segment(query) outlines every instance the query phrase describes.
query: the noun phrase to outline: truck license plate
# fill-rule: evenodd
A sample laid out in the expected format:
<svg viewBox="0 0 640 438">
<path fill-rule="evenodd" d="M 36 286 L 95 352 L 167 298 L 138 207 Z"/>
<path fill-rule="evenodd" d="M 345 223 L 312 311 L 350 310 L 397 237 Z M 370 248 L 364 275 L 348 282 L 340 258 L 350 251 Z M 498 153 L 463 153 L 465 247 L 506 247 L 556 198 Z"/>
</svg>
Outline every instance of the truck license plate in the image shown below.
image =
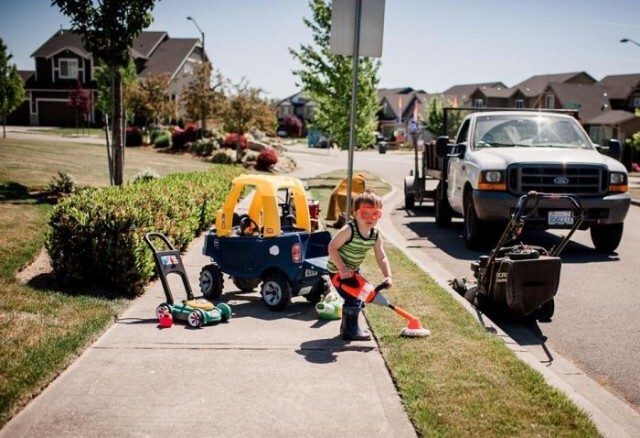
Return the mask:
<svg viewBox="0 0 640 438">
<path fill-rule="evenodd" d="M 548 225 L 572 225 L 574 221 L 572 215 L 570 211 L 548 211 Z"/>
</svg>

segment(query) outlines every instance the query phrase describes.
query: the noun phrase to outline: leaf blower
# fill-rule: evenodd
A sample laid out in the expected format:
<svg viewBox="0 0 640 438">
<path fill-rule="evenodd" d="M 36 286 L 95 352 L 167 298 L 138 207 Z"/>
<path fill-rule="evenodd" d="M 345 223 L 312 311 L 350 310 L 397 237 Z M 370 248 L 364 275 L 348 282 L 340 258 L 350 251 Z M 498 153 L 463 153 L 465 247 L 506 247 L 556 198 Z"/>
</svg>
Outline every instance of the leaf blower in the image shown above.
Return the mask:
<svg viewBox="0 0 640 438">
<path fill-rule="evenodd" d="M 419 319 L 402 309 L 392 304 L 379 292 L 388 287 L 388 283 L 384 282 L 375 287 L 359 274 L 355 273 L 353 277 L 342 280 L 337 273 L 332 276 L 331 281 L 334 286 L 365 303 L 371 303 L 382 306 L 388 307 L 408 321 L 408 325 L 401 330 L 400 335 L 407 337 L 427 337 L 431 332 L 423 327 Z"/>
</svg>

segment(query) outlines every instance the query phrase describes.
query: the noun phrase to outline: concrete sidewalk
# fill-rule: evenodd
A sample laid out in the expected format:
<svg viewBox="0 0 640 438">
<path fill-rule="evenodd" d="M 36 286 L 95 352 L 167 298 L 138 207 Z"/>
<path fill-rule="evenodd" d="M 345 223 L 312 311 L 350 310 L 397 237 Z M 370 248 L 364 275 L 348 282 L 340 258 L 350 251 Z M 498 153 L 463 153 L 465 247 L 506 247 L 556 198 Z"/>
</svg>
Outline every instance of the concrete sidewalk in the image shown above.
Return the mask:
<svg viewBox="0 0 640 438">
<path fill-rule="evenodd" d="M 230 280 L 226 279 L 223 299 L 232 306 L 234 314 L 230 322 L 194 330 L 179 323 L 168 329 L 158 329 L 154 308 L 165 300 L 160 281 L 153 284 L 145 294 L 134 302 L 127 312 L 72 365 L 0 431 L 0 437 L 228 436 L 239 437 L 292 437 L 309 436 L 412 437 L 416 435 L 397 393 L 375 341 L 345 343 L 338 336 L 340 321 L 318 321 L 313 305 L 298 297 L 285 311 L 278 313 L 267 310 L 257 293 L 238 293 Z M 203 235 L 192 243 L 183 258 L 194 292 L 198 296 L 198 277 L 201 267 L 210 262 L 202 255 Z M 172 281 L 175 299 L 185 297 L 177 275 Z"/>
</svg>

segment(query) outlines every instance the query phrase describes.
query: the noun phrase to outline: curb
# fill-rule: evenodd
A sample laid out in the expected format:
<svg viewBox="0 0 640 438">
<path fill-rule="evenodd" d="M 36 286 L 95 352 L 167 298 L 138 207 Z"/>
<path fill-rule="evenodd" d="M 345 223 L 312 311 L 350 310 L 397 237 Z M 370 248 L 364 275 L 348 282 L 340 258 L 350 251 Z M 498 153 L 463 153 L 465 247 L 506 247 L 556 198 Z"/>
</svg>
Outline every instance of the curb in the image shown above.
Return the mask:
<svg viewBox="0 0 640 438">
<path fill-rule="evenodd" d="M 599 401 L 613 406 L 613 411 L 611 416 L 579 393 L 577 389 L 554 372 L 548 369 L 530 352 L 524 347 L 520 345 L 485 315 L 476 310 L 469 302 L 452 289 L 447 279 L 451 275 L 425 254 L 415 255 L 416 250 L 411 250 L 401 243 L 404 239 L 396 230 L 388 215 L 382 215 L 380 230 L 387 242 L 399 249 L 423 271 L 427 274 L 481 324 L 486 330 L 502 340 L 507 347 L 521 360 L 542 375 L 547 383 L 563 393 L 581 409 L 587 413 L 603 436 L 613 438 L 637 436 L 619 423 L 631 424 L 632 431 L 634 426 L 640 428 L 640 415 L 624 402 L 617 398 L 577 368 L 564 359 L 557 353 L 550 350 L 556 361 L 561 363 L 564 375 L 572 376 L 572 380 L 579 384 L 588 386 L 588 393 L 592 395 L 596 392 L 595 398 Z M 397 191 L 396 187 L 381 178 L 386 183 L 392 187 L 392 191 L 382 197 L 384 204 L 395 209 L 401 206 L 399 202 L 391 203 Z M 640 201 L 631 201 L 636 205 L 640 205 Z"/>
</svg>

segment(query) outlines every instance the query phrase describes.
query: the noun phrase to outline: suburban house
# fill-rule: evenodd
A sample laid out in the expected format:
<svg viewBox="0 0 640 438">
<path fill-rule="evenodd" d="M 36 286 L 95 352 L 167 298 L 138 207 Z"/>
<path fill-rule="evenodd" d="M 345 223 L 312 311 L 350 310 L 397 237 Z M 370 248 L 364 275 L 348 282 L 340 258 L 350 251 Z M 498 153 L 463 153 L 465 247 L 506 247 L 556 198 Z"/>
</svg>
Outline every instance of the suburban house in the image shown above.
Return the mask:
<svg viewBox="0 0 640 438">
<path fill-rule="evenodd" d="M 489 105 L 486 98 L 477 94 L 481 90 L 485 91 L 495 89 L 503 90 L 508 88 L 503 82 L 490 82 L 488 83 L 465 84 L 453 86 L 443 92 L 442 95 L 444 101 L 449 103 L 453 106 L 468 107 L 475 107 L 496 106 L 494 105 Z"/>
<path fill-rule="evenodd" d="M 316 103 L 305 96 L 304 92 L 298 92 L 278 102 L 276 108 L 278 123 L 281 124 L 287 116 L 296 116 L 302 123 L 302 127 L 303 135 L 305 135 L 307 130 L 307 125 L 313 118 L 313 113 Z"/>
<path fill-rule="evenodd" d="M 409 123 L 424 112 L 429 99 L 429 94 L 421 90 L 415 90 L 410 87 L 404 87 L 400 88 L 385 88 L 377 90 L 378 98 L 378 103 L 380 107 L 378 114 L 378 121 L 379 125 L 378 130 L 384 137 L 389 138 L 392 136 L 403 135 L 409 131 Z"/>
<path fill-rule="evenodd" d="M 81 35 L 64 29 L 57 32 L 31 55 L 35 63 L 35 71 L 28 72 L 24 71 L 20 72 L 24 82 L 27 99 L 24 104 L 8 117 L 8 123 L 35 126 L 75 126 L 76 116 L 73 109 L 69 107 L 69 91 L 75 89 L 79 80 L 82 87 L 89 92 L 92 101 L 96 101 L 97 87 L 94 74 L 100 67 L 89 52 L 84 47 Z M 183 88 L 193 75 L 194 66 L 208 59 L 200 40 L 193 38 L 170 38 L 166 32 L 146 31 L 134 40 L 131 53 L 140 79 L 165 73 L 170 76 L 172 99 L 178 99 Z M 89 122 L 93 124 L 101 124 L 101 116 L 95 108 L 89 115 Z"/>
<path fill-rule="evenodd" d="M 576 84 L 591 85 L 596 83 L 595 79 L 585 72 L 572 72 L 568 73 L 551 74 L 539 75 L 535 75 L 513 86 L 512 88 L 520 90 L 524 97 L 524 108 L 557 108 L 553 100 L 553 95 L 545 93 L 549 84 L 553 83 Z"/>
</svg>

